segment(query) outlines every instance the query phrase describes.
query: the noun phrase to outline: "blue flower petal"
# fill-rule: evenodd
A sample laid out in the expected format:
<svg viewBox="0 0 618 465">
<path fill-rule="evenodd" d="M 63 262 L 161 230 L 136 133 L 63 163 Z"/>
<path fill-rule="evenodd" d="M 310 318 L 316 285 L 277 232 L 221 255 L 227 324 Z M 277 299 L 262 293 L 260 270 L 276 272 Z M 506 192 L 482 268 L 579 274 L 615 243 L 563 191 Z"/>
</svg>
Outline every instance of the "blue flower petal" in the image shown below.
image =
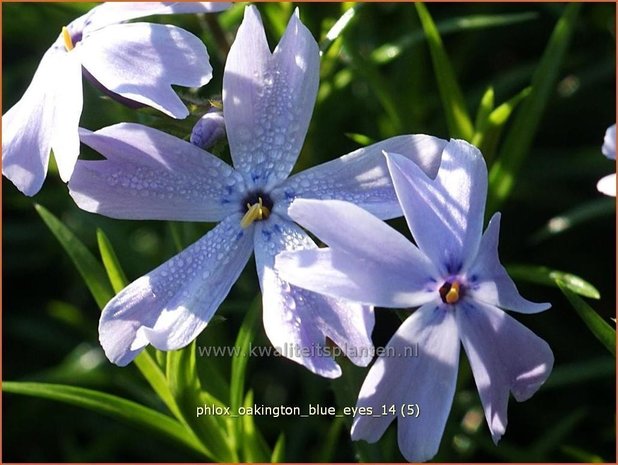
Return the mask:
<svg viewBox="0 0 618 465">
<path fill-rule="evenodd" d="M 458 369 L 460 345 L 457 326 L 453 312 L 444 306 L 431 303 L 421 307 L 403 323 L 384 349 L 384 356 L 379 357 L 370 370 L 361 388 L 356 408 L 371 409 L 372 415 L 356 415 L 352 427 L 352 439 L 375 442 L 380 438 L 394 418 L 398 417 L 398 441 L 401 452 L 408 461 L 419 462 L 431 459 L 437 452 L 454 396 Z"/>
<path fill-rule="evenodd" d="M 467 273 L 469 284 L 469 294 L 471 298 L 503 309 L 526 313 L 536 313 L 546 310 L 552 306 L 548 303 L 535 303 L 523 298 L 519 293 L 514 283 L 500 262 L 498 255 L 498 245 L 500 225 L 500 213 L 496 213 L 492 218 L 482 238 L 477 257 Z"/>
<path fill-rule="evenodd" d="M 306 170 L 290 177 L 274 190 L 272 195 L 280 200 L 276 205 L 276 211 L 285 215 L 287 206 L 296 198 L 328 200 L 333 199 L 344 200 L 356 204 L 382 219 L 389 219 L 402 215 L 401 207 L 396 196 L 383 154 L 384 151 L 397 153 L 415 162 L 431 178 L 435 177 L 440 163 L 441 154 L 447 141 L 427 135 L 406 135 L 391 138 L 360 149 L 336 159 Z"/>
<path fill-rule="evenodd" d="M 319 50 L 315 40 L 296 15 L 291 18 L 283 38 L 271 56 L 257 7 L 248 5 L 245 10 L 245 15 L 227 59 L 223 80 L 223 108 L 231 154 L 236 168 L 243 173 L 248 184 L 255 188 L 271 187 L 288 176 L 300 152 L 311 117 L 317 93 L 319 78 Z"/>
<path fill-rule="evenodd" d="M 112 92 L 131 100 L 151 106 L 175 118 L 185 118 L 190 113 L 172 88 L 172 84 L 189 87 L 201 87 L 211 80 L 212 72 L 207 51 L 202 41 L 194 35 L 178 27 L 169 25 L 141 23 L 111 25 L 93 32 L 75 47 L 72 53 L 76 54 L 82 64 L 95 79 Z"/>
<path fill-rule="evenodd" d="M 487 169 L 483 158 L 478 149 L 464 141 L 452 140 L 445 146 L 439 171 L 435 180 L 430 179 L 411 161 L 397 154 L 387 154 L 388 164 L 395 188 L 411 232 L 420 249 L 428 256 L 444 275 L 458 274 L 467 268 L 477 253 L 481 237 L 487 190 Z"/>
<path fill-rule="evenodd" d="M 162 350 L 174 350 L 186 346 L 205 328 L 243 269 L 251 254 L 253 245 L 251 231 L 243 231 L 240 227 L 240 215 L 232 215 L 223 221 L 201 239 L 151 272 L 139 278 L 124 289 L 107 304 L 102 313 L 99 325 L 99 338 L 107 357 L 115 364 L 124 366 L 131 362 L 148 343 Z"/>
<path fill-rule="evenodd" d="M 435 298 L 438 294 L 428 292 L 427 287 L 436 276 L 435 270 L 426 257 L 405 237 L 363 209 L 347 202 L 334 200 L 328 201 L 298 199 L 294 202 L 289 211 L 290 216 L 328 245 L 330 249 L 306 250 L 279 254 L 276 261 L 276 267 L 284 278 L 301 287 L 333 297 L 349 299 L 372 305 L 403 308 L 421 305 Z"/>
<path fill-rule="evenodd" d="M 81 138 L 84 143 L 103 154 L 107 160 L 89 161 L 79 161 L 69 185 L 71 195 L 81 209 L 116 218 L 133 219 L 152 219 L 190 221 L 219 221 L 231 213 L 240 211 L 244 187 L 242 177 L 223 161 L 187 142 L 157 130 L 134 123 L 122 123 L 93 132 L 81 131 Z"/>
<path fill-rule="evenodd" d="M 190 13 L 211 13 L 221 11 L 230 7 L 231 3 L 227 2 L 106 2 L 94 8 L 87 14 L 86 31 L 96 30 L 109 25 L 153 15 L 181 14 Z"/>
<path fill-rule="evenodd" d="M 35 195 L 41 188 L 47 173 L 50 150 L 54 143 L 54 152 L 64 180 L 69 177 L 79 153 L 78 122 L 81 112 L 81 69 L 78 62 L 68 58 L 66 52 L 56 47 L 52 47 L 44 55 L 30 85 L 23 96 L 2 118 L 2 172 L 20 191 L 29 196 Z"/>
<path fill-rule="evenodd" d="M 323 296 L 294 286 L 282 280 L 272 268 L 276 253 L 285 250 L 315 249 L 316 246 L 306 233 L 292 223 L 273 214 L 267 221 L 256 222 L 255 231 L 255 249 L 256 263 L 263 295 L 263 315 L 265 331 L 274 347 L 281 349 L 282 355 L 301 364 L 313 372 L 322 376 L 333 378 L 340 376 L 342 370 L 332 357 L 332 347 L 327 347 L 326 338 L 332 340 L 353 363 L 362 366 L 369 365 L 373 355 L 373 347 L 370 336 L 374 323 L 373 308 L 359 304 Z"/>
<path fill-rule="evenodd" d="M 531 397 L 547 379 L 552 370 L 554 359 L 552 352 L 547 343 L 521 324 L 504 312 L 494 307 L 465 299 L 455 310 L 461 338 L 473 372 L 475 380 L 484 409 L 487 422 L 495 444 L 499 441 L 507 426 L 507 407 L 510 390 L 518 401 L 524 401 Z"/>
</svg>

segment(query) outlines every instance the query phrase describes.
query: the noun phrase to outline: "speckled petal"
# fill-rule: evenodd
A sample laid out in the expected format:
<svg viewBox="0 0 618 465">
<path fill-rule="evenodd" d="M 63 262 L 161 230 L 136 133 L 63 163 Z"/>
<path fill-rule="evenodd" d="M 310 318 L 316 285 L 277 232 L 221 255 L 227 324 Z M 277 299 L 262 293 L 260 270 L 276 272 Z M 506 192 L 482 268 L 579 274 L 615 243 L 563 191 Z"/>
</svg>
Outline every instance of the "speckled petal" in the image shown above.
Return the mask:
<svg viewBox="0 0 618 465">
<path fill-rule="evenodd" d="M 514 283 L 500 262 L 498 255 L 498 245 L 501 213 L 496 213 L 490 221 L 486 231 L 483 236 L 479 248 L 479 253 L 467 274 L 470 281 L 469 294 L 473 299 L 504 309 L 525 313 L 536 313 L 546 310 L 552 306 L 548 303 L 535 303 L 523 298 L 519 293 Z"/>
<path fill-rule="evenodd" d="M 22 98 L 2 116 L 2 172 L 20 191 L 29 196 L 35 195 L 41 188 L 47 173 L 53 127 L 56 98 L 56 65 L 58 57 L 62 52 L 54 48 L 50 48 L 43 57 L 28 88 Z"/>
<path fill-rule="evenodd" d="M 308 235 L 291 222 L 282 219 L 273 214 L 268 220 L 256 223 L 255 236 L 255 254 L 257 267 L 263 294 L 263 315 L 265 331 L 274 346 L 286 357 L 304 366 L 314 373 L 331 378 L 339 377 L 342 371 L 332 357 L 333 351 L 339 350 L 327 344 L 326 338 L 332 340 L 355 365 L 365 366 L 369 364 L 373 355 L 373 347 L 370 336 L 374 325 L 373 308 L 359 304 L 327 297 L 292 286 L 279 278 L 273 268 L 274 257 L 280 250 L 297 250 L 317 247 Z"/>
<path fill-rule="evenodd" d="M 428 256 L 444 276 L 459 273 L 467 268 L 477 253 L 482 233 L 483 221 L 487 191 L 487 169 L 482 155 L 477 148 L 462 140 L 452 140 L 445 146 L 439 171 L 435 180 L 429 179 L 416 165 L 400 155 L 394 154 L 387 154 L 388 165 L 398 198 L 402 206 L 409 228 L 420 250 Z"/>
<path fill-rule="evenodd" d="M 350 203 L 336 200 L 329 201 L 298 199 L 292 205 L 289 211 L 291 217 L 329 246 L 329 249 L 307 250 L 280 253 L 276 260 L 276 268 L 285 279 L 298 286 L 334 297 L 349 299 L 372 305 L 401 308 L 421 305 L 434 298 L 436 271 L 424 255 L 404 236 L 368 212 Z"/>
<path fill-rule="evenodd" d="M 497 308 L 471 301 L 465 301 L 458 305 L 455 313 L 462 341 L 470 363 L 494 443 L 497 443 L 505 431 L 507 424 L 507 408 L 510 390 L 518 401 L 524 401 L 530 398 L 548 378 L 553 366 L 554 358 L 548 344 L 516 320 Z"/>
<path fill-rule="evenodd" d="M 202 41 L 194 35 L 176 26 L 144 23 L 115 24 L 98 30 L 76 45 L 72 53 L 77 53 L 82 64 L 100 84 L 109 90 L 126 98 L 155 108 L 172 117 L 181 118 L 188 116 L 189 112 L 172 88 L 172 84 L 189 87 L 200 87 L 210 81 L 212 72 L 207 51 Z"/>
<path fill-rule="evenodd" d="M 401 216 L 402 211 L 394 190 L 383 151 L 397 153 L 415 162 L 429 177 L 434 178 L 437 173 L 442 152 L 447 141 L 427 135 L 406 135 L 391 138 L 360 149 L 336 159 L 314 167 L 292 176 L 272 192 L 272 196 L 276 199 L 275 210 L 285 216 L 287 207 L 295 198 L 314 199 L 338 199 L 354 203 L 382 219 L 388 219 Z"/>
<path fill-rule="evenodd" d="M 90 161 L 79 160 L 69 186 L 70 193 L 80 208 L 115 218 L 130 219 L 152 219 L 190 221 L 218 221 L 240 209 L 243 189 L 243 179 L 226 163 L 189 143 L 157 130 L 134 123 L 122 123 L 93 132 L 81 130 L 81 139 L 86 144 L 104 155 L 108 160 Z"/>
<path fill-rule="evenodd" d="M 133 282 L 112 299 L 103 310 L 99 325 L 100 342 L 109 360 L 118 365 L 124 366 L 131 362 L 148 343 L 162 350 L 174 350 L 186 346 L 204 329 L 238 277 L 249 258 L 253 247 L 251 230 L 240 229 L 240 214 L 227 218 L 201 239 L 151 272 Z"/>
<path fill-rule="evenodd" d="M 232 4 L 228 2 L 106 2 L 92 9 L 85 26 L 85 31 L 90 31 L 104 27 L 113 24 L 153 15 L 181 14 L 186 13 L 211 13 L 221 11 L 227 9 Z"/>
<path fill-rule="evenodd" d="M 292 16 L 285 34 L 271 56 L 257 7 L 246 6 L 245 15 L 227 59 L 223 81 L 223 101 L 225 122 L 234 166 L 243 173 L 248 184 L 256 188 L 274 185 L 288 176 L 300 152 L 312 114 L 317 92 L 319 77 L 319 50 L 315 40 L 299 19 L 297 13 Z"/>
<path fill-rule="evenodd" d="M 372 443 L 378 440 L 396 416 L 398 420 L 398 443 L 403 456 L 410 462 L 420 462 L 429 460 L 437 453 L 454 396 L 458 369 L 460 343 L 454 315 L 448 308 L 427 304 L 419 309 L 402 324 L 384 350 L 385 355 L 378 358 L 370 370 L 361 388 L 357 404 L 358 408 L 371 408 L 374 415 L 357 415 L 354 419 L 351 433 L 353 440 L 363 440 Z M 402 413 L 409 413 L 409 405 L 414 406 L 411 414 L 403 417 Z M 388 412 L 392 405 L 397 414 Z"/>
</svg>

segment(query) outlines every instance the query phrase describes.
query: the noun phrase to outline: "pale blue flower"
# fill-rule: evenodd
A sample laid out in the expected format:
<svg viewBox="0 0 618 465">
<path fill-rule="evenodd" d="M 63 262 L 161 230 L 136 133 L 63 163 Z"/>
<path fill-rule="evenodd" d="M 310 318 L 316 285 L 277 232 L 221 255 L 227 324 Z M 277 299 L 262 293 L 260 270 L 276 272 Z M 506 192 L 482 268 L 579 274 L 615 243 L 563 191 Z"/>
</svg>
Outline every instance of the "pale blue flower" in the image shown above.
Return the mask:
<svg viewBox="0 0 618 465">
<path fill-rule="evenodd" d="M 461 341 L 468 356 L 493 439 L 496 443 L 506 430 L 509 392 L 519 401 L 528 400 L 547 378 L 553 365 L 553 355 L 547 344 L 501 309 L 530 313 L 542 312 L 551 305 L 532 303 L 522 298 L 499 261 L 497 252 L 500 214 L 494 215 L 483 235 L 482 230 L 487 188 L 487 170 L 480 151 L 465 142 L 453 140 L 445 147 L 437 177 L 432 181 L 412 162 L 396 154 L 386 154 L 394 186 L 417 246 L 374 216 L 359 207 L 339 201 L 296 200 L 289 209 L 290 217 L 317 235 L 330 248 L 281 253 L 274 268 L 290 283 L 331 297 L 352 299 L 364 304 L 397 308 L 420 307 L 399 328 L 385 349 L 386 356 L 378 358 L 362 385 L 357 406 L 371 408 L 376 416 L 357 415 L 351 432 L 354 440 L 377 441 L 394 418 L 398 416 L 398 441 L 401 452 L 409 461 L 425 461 L 434 456 L 438 449 L 455 391 Z M 391 405 L 395 406 L 396 414 L 387 412 Z M 413 356 L 412 348 L 418 347 L 418 357 Z M 414 406 L 410 417 L 408 405 Z M 421 412 L 416 418 L 416 404 Z"/>
<path fill-rule="evenodd" d="M 93 133 L 84 131 L 81 140 L 105 156 L 104 161 L 79 161 L 69 186 L 74 199 L 82 209 L 117 218 L 221 222 L 204 237 L 150 273 L 133 282 L 106 305 L 99 324 L 100 341 L 110 361 L 125 366 L 148 344 L 167 351 L 186 346 L 204 329 L 254 252 L 263 299 L 264 330 L 274 346 L 283 350 L 283 354 L 322 376 L 335 377 L 342 373 L 337 363 L 318 349 L 325 347 L 326 337 L 338 344 L 354 363 L 365 366 L 371 361 L 371 332 L 374 322 L 372 307 L 323 296 L 288 285 L 273 270 L 274 258 L 278 251 L 317 248 L 308 235 L 290 220 L 286 210 L 294 198 L 343 199 L 355 202 L 385 219 L 402 215 L 382 153 L 383 149 L 403 154 L 418 163 L 426 173 L 435 176 L 445 141 L 428 136 L 401 136 L 383 141 L 303 172 L 288 177 L 302 147 L 312 114 L 319 81 L 319 47 L 295 13 L 274 53 L 270 51 L 257 8 L 248 6 L 227 60 L 223 80 L 223 107 L 225 124 L 234 168 L 194 145 L 150 128 L 134 124 L 118 124 Z"/>
<path fill-rule="evenodd" d="M 194 87 L 202 86 L 211 79 L 212 71 L 205 46 L 196 36 L 176 26 L 144 23 L 123 23 L 129 20 L 152 15 L 219 11 L 228 7 L 230 3 L 214 3 L 148 2 L 138 3 L 112 2 L 97 6 L 62 29 L 57 39 L 44 55 L 24 96 L 2 116 L 2 173 L 24 194 L 31 196 L 39 191 L 46 177 L 50 151 L 53 150 L 60 176 L 65 183 L 69 180 L 79 153 L 78 127 L 83 105 L 82 84 L 82 73 L 98 87 L 123 102 L 150 106 L 176 118 L 185 118 L 189 113 L 172 88 L 171 84 Z"/>
<path fill-rule="evenodd" d="M 604 138 L 604 142 L 602 148 L 602 153 L 608 158 L 612 160 L 616 160 L 616 125 L 614 124 L 607 129 Z M 616 196 L 616 173 L 614 173 L 604 177 L 597 182 L 597 189 L 602 193 L 609 196 Z"/>
</svg>

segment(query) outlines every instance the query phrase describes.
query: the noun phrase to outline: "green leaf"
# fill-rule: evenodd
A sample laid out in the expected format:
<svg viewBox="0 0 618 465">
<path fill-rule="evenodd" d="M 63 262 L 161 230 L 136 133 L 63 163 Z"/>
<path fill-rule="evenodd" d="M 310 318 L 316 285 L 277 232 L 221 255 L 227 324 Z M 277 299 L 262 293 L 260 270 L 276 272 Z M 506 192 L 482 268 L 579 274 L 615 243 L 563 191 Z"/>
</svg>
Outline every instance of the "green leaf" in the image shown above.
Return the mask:
<svg viewBox="0 0 618 465">
<path fill-rule="evenodd" d="M 167 385 L 180 411 L 179 420 L 197 434 L 216 460 L 225 462 L 238 461 L 237 457 L 231 448 L 228 440 L 224 433 L 228 419 L 213 415 L 207 415 L 197 418 L 196 411 L 197 407 L 201 405 L 205 399 L 210 400 L 210 396 L 204 396 L 196 367 L 196 344 L 194 340 L 190 345 L 182 349 L 167 352 L 167 360 L 166 371 Z"/>
<path fill-rule="evenodd" d="M 615 360 L 607 356 L 603 356 L 598 358 L 564 364 L 564 363 L 555 366 L 548 380 L 543 385 L 543 390 L 567 388 L 572 389 L 577 383 L 589 383 L 600 380 L 607 379 L 614 379 L 616 372 Z"/>
<path fill-rule="evenodd" d="M 127 279 L 120 265 L 116 254 L 112 247 L 111 243 L 102 229 L 97 229 L 97 240 L 103 264 L 113 288 L 114 292 L 119 293 L 127 284 Z"/>
<path fill-rule="evenodd" d="M 6 381 L 2 383 L 3 392 L 25 395 L 58 401 L 85 408 L 152 431 L 160 434 L 194 450 L 202 455 L 209 456 L 208 452 L 191 432 L 175 420 L 161 413 L 129 400 L 102 392 L 78 387 L 63 385 L 27 382 L 10 382 Z"/>
<path fill-rule="evenodd" d="M 475 136 L 480 132 L 482 132 L 489 116 L 494 109 L 495 94 L 492 86 L 489 86 L 483 95 L 480 102 L 475 121 Z"/>
<path fill-rule="evenodd" d="M 498 158 L 489 173 L 489 193 L 487 211 L 488 215 L 498 210 L 508 197 L 514 185 L 520 168 L 530 149 L 545 108 L 555 88 L 559 73 L 560 67 L 565 55 L 576 24 L 579 11 L 581 7 L 581 3 L 571 3 L 566 6 L 563 14 L 554 29 L 539 64 L 532 78 L 530 94 L 520 108 L 506 137 L 501 151 Z"/>
<path fill-rule="evenodd" d="M 474 129 L 464 101 L 463 95 L 457 81 L 452 67 L 443 45 L 438 29 L 424 4 L 419 2 L 415 4 L 430 50 L 434 69 L 434 74 L 438 84 L 448 127 L 451 137 L 465 139 L 471 141 L 474 134 Z"/>
<path fill-rule="evenodd" d="M 442 37 L 454 33 L 464 31 L 494 27 L 505 26 L 513 24 L 532 20 L 538 17 L 537 12 L 525 12 L 521 13 L 493 15 L 479 15 L 459 17 L 446 20 L 436 23 L 438 31 Z M 412 31 L 393 43 L 389 43 L 376 48 L 371 55 L 372 61 L 377 64 L 386 64 L 400 56 L 404 51 L 421 42 L 425 37 L 423 31 Z"/>
<path fill-rule="evenodd" d="M 362 134 L 352 133 L 345 133 L 345 136 L 362 146 L 367 146 L 372 144 L 376 142 L 376 141 L 368 136 Z"/>
<path fill-rule="evenodd" d="M 475 134 L 472 143 L 478 147 L 489 162 L 494 156 L 503 129 L 510 116 L 519 104 L 530 95 L 531 88 L 527 87 L 506 102 L 500 105 L 492 111 L 482 125 Z"/>
<path fill-rule="evenodd" d="M 573 462 L 588 463 L 603 463 L 610 462 L 605 460 L 601 457 L 595 454 L 588 452 L 576 447 L 566 445 L 560 446 L 560 451 L 564 454 L 571 458 Z"/>
<path fill-rule="evenodd" d="M 577 206 L 561 214 L 550 219 L 545 226 L 533 234 L 531 238 L 532 243 L 537 244 L 551 238 L 563 233 L 577 226 L 585 224 L 600 217 L 614 217 L 616 212 L 616 199 L 603 197 Z"/>
<path fill-rule="evenodd" d="M 256 324 L 261 308 L 261 298 L 259 294 L 254 299 L 249 309 L 239 330 L 235 345 L 234 356 L 232 360 L 230 388 L 230 406 L 232 412 L 238 412 L 239 408 L 243 405 L 244 393 L 244 384 L 247 364 L 249 357 L 250 345 L 254 338 L 256 328 Z M 238 450 L 240 445 L 242 425 L 242 421 L 237 421 L 233 423 L 230 436 L 233 438 L 233 443 Z"/>
<path fill-rule="evenodd" d="M 616 331 L 593 310 L 587 303 L 560 281 L 558 281 L 559 286 L 562 291 L 585 324 L 594 335 L 607 349 L 615 358 L 616 352 Z"/>
<path fill-rule="evenodd" d="M 357 3 L 350 7 L 349 5 L 343 4 L 342 7 L 345 11 L 337 21 L 333 25 L 326 34 L 324 39 L 321 41 L 319 46 L 321 54 L 326 54 L 335 41 L 340 38 L 341 35 L 344 31 L 351 23 L 357 15 L 358 11 L 363 5 L 362 3 Z"/>
<path fill-rule="evenodd" d="M 242 421 L 242 448 L 244 461 L 248 463 L 265 462 L 271 457 L 271 452 L 266 442 L 255 425 L 254 419 L 254 415 L 243 415 L 240 420 Z M 250 390 L 245 397 L 244 406 L 246 408 L 253 407 L 254 401 L 253 392 Z"/>
<path fill-rule="evenodd" d="M 270 461 L 272 463 L 279 463 L 284 462 L 285 458 L 285 436 L 283 431 L 279 436 L 275 444 Z"/>
<path fill-rule="evenodd" d="M 74 233 L 67 228 L 58 218 L 41 205 L 35 203 L 35 208 L 37 212 L 72 260 L 99 307 L 101 308 L 111 299 L 114 294 L 107 276 L 103 268 L 93 255 L 77 237 Z"/>
<path fill-rule="evenodd" d="M 511 265 L 506 267 L 510 276 L 517 280 L 525 281 L 557 288 L 561 284 L 573 292 L 588 298 L 599 299 L 600 295 L 599 291 L 591 284 L 578 276 L 566 272 L 555 270 L 542 266 L 520 265 Z"/>
<path fill-rule="evenodd" d="M 355 72 L 364 78 L 375 96 L 382 106 L 388 117 L 393 127 L 393 132 L 398 133 L 402 132 L 404 126 L 403 121 L 403 116 L 397 103 L 398 97 L 389 83 L 384 77 L 380 70 L 368 59 L 361 55 L 356 44 L 345 42 L 345 49 L 350 58 L 353 67 Z"/>
</svg>

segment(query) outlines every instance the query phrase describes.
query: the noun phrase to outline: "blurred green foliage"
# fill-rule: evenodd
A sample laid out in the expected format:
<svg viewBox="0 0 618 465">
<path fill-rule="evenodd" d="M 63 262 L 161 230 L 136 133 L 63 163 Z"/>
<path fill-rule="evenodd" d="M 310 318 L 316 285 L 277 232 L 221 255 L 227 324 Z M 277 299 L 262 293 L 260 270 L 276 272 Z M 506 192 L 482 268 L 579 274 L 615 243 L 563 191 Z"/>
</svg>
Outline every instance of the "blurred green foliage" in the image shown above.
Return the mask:
<svg viewBox="0 0 618 465">
<path fill-rule="evenodd" d="M 529 116 L 540 121 L 508 196 L 502 204 L 501 258 L 505 264 L 519 264 L 516 279 L 523 296 L 553 303 L 552 310 L 538 315 L 517 317 L 551 345 L 557 361 L 548 383 L 528 402 L 510 402 L 508 431 L 497 448 L 491 443 L 470 369 L 463 357 L 457 393 L 437 461 L 615 461 L 615 361 L 590 332 L 558 288 L 538 286 L 549 278 L 529 272 L 522 266 L 539 265 L 581 276 L 591 284 L 594 311 L 613 328 L 615 312 L 615 206 L 595 190 L 596 180 L 615 168 L 600 152 L 604 131 L 615 119 L 615 3 L 583 4 L 560 69 L 552 69 L 558 81 L 547 90 L 546 111 Z M 362 144 L 403 133 L 423 133 L 449 137 L 443 97 L 417 10 L 410 4 L 356 4 L 344 32 L 334 38 L 326 34 L 352 4 L 298 4 L 302 18 L 325 51 L 321 67 L 321 83 L 313 119 L 296 171 L 347 153 Z M 34 209 L 33 199 L 23 197 L 9 182 L 3 182 L 3 367 L 5 380 L 66 384 L 101 391 L 132 400 L 163 413 L 173 412 L 173 399 L 164 402 L 152 392 L 134 364 L 122 369 L 107 362 L 97 342 L 98 306 L 70 260 Z M 501 132 L 508 132 L 519 111 L 539 111 L 526 92 L 554 28 L 566 8 L 560 4 L 439 4 L 425 5 L 439 33 L 461 95 L 460 106 L 475 120 L 494 113 Z M 73 406 L 4 393 L 3 456 L 6 461 L 202 461 L 200 454 L 131 425 Z M 50 211 L 99 258 L 99 247 L 106 252 L 106 268 L 122 266 L 129 281 L 137 278 L 207 231 L 212 225 L 119 221 L 82 212 L 74 205 L 53 166 L 44 187 L 34 200 Z M 265 405 L 352 405 L 366 371 L 341 360 L 345 376 L 329 382 L 282 358 L 249 358 L 246 371 L 230 358 L 198 358 L 194 363 L 205 393 L 217 399 L 229 399 L 231 379 L 235 404 L 252 400 Z M 276 459 L 288 461 L 401 461 L 394 424 L 377 444 L 351 443 L 348 423 L 328 417 L 257 417 L 242 431 L 259 447 L 264 440 Z M 196 94 L 180 88 L 179 93 L 192 102 L 192 115 L 185 121 L 174 121 L 150 110 L 132 111 L 102 96 L 85 81 L 85 110 L 80 124 L 92 130 L 125 120 L 149 124 L 185 138 L 208 98 L 220 96 L 225 52 L 242 17 L 242 5 L 237 5 L 217 17 L 180 16 L 152 19 L 177 24 L 199 35 L 208 46 L 214 70 L 213 80 Z M 3 4 L 3 113 L 23 95 L 40 58 L 63 26 L 93 6 L 85 3 Z M 252 326 L 244 319 L 259 289 L 253 264 L 249 265 L 209 326 L 197 340 L 197 345 L 243 345 L 253 333 L 253 345 L 269 345 L 260 323 Z M 277 43 L 295 4 L 259 4 L 271 44 Z M 400 322 L 395 312 L 378 311 L 374 343 L 384 346 Z M 159 366 L 191 367 L 191 361 L 155 353 L 140 369 L 143 373 Z M 197 394 L 189 379 L 169 380 L 174 399 Z M 499 161 L 503 143 L 498 134 L 480 144 L 492 154 L 489 162 Z M 408 234 L 402 219 L 391 222 Z M 115 286 L 125 279 L 117 272 Z"/>
</svg>

